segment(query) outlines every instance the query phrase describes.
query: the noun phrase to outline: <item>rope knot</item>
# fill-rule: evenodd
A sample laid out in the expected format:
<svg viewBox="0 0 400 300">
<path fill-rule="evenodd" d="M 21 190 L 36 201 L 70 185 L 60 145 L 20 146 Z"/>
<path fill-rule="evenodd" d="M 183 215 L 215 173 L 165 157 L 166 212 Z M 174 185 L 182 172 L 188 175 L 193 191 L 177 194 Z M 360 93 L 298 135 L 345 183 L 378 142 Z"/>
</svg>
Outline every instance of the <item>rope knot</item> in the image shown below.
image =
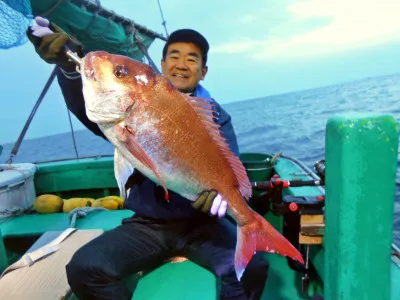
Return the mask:
<svg viewBox="0 0 400 300">
<path fill-rule="evenodd" d="M 74 228 L 76 223 L 76 219 L 85 217 L 86 215 L 94 211 L 107 210 L 106 208 L 100 207 L 78 207 L 80 208 L 76 208 L 70 211 L 69 215 L 70 223 L 70 228 Z"/>
</svg>

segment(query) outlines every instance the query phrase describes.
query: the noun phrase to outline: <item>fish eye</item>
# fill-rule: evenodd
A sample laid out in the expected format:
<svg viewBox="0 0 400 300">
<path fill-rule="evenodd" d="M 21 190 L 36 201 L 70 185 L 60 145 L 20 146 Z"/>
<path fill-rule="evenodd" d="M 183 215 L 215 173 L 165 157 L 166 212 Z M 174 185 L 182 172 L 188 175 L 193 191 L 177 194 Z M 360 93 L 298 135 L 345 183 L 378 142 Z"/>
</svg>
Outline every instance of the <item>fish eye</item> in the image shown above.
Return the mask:
<svg viewBox="0 0 400 300">
<path fill-rule="evenodd" d="M 121 78 L 125 77 L 128 73 L 128 70 L 122 65 L 117 65 L 114 69 L 114 74 L 117 78 Z"/>
</svg>

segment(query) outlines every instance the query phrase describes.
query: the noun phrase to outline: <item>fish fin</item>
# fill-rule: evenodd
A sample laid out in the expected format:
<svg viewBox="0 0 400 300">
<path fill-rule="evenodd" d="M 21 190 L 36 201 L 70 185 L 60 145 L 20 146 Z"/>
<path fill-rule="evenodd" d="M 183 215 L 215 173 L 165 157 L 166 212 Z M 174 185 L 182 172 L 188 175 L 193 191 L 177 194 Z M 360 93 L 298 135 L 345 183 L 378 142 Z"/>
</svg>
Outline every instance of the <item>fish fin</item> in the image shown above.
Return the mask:
<svg viewBox="0 0 400 300">
<path fill-rule="evenodd" d="M 235 269 L 238 280 L 242 277 L 244 270 L 255 253 L 259 251 L 279 254 L 283 256 L 288 256 L 295 260 L 299 261 L 300 263 L 304 264 L 304 260 L 301 254 L 293 245 L 262 217 L 253 211 L 254 217 L 252 222 L 243 226 L 237 226 L 238 235 L 235 256 Z"/>
<path fill-rule="evenodd" d="M 119 189 L 120 193 L 120 197 L 126 200 L 126 199 L 127 193 L 126 195 L 125 185 L 130 176 L 133 172 L 134 171 L 134 167 L 126 160 L 117 148 L 115 148 L 114 155 L 114 173 Z"/>
<path fill-rule="evenodd" d="M 238 186 L 239 190 L 243 197 L 247 200 L 252 196 L 252 187 L 247 174 L 245 168 L 240 160 L 230 149 L 228 144 L 225 139 L 221 134 L 220 128 L 221 126 L 215 122 L 214 123 L 215 104 L 211 103 L 209 99 L 190 96 L 185 95 L 188 99 L 191 106 L 197 113 L 200 118 L 207 129 L 210 135 L 214 140 L 217 144 L 228 161 L 229 164 L 232 168 L 238 182 Z"/>
<path fill-rule="evenodd" d="M 144 165 L 153 171 L 153 172 L 163 187 L 165 191 L 165 198 L 168 202 L 169 200 L 169 194 L 165 183 L 162 179 L 156 167 L 151 159 L 147 154 L 146 152 L 137 141 L 135 137 L 133 129 L 129 128 L 125 129 L 127 134 L 126 136 L 127 138 L 124 143 L 127 147 L 127 148 L 132 154 L 134 156 Z"/>
</svg>

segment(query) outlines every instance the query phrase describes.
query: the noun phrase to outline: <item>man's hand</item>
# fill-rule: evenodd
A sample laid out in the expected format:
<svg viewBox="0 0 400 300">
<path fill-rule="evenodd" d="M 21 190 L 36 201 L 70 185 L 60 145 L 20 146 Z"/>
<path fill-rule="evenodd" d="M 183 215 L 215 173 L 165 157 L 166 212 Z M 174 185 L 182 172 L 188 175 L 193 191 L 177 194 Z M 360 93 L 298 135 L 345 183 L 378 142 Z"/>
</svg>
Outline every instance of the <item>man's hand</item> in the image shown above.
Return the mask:
<svg viewBox="0 0 400 300">
<path fill-rule="evenodd" d="M 48 63 L 57 65 L 67 71 L 73 71 L 75 68 L 75 64 L 69 60 L 65 52 L 65 46 L 68 46 L 73 52 L 77 52 L 79 56 L 83 57 L 83 53 L 82 48 L 78 42 L 57 26 L 46 19 L 37 16 L 35 19 L 37 25 L 29 27 L 27 33 L 28 38 L 34 46 L 36 51 L 42 59 Z"/>
<path fill-rule="evenodd" d="M 222 198 L 216 191 L 212 190 L 210 191 L 204 191 L 199 197 L 199 198 L 194 201 L 192 205 L 195 209 L 199 209 L 205 213 L 209 213 L 209 214 L 214 216 L 218 214 L 219 218 L 225 216 L 227 208 L 227 202 L 224 200 Z"/>
</svg>

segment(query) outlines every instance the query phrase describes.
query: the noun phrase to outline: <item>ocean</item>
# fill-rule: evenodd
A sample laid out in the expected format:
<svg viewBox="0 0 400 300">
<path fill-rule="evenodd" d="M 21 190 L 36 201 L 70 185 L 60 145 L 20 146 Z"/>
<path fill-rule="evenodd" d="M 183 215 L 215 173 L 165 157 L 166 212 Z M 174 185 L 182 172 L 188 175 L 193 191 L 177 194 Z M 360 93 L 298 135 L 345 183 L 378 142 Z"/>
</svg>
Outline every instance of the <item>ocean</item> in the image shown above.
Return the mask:
<svg viewBox="0 0 400 300">
<path fill-rule="evenodd" d="M 241 152 L 263 152 L 274 154 L 282 151 L 284 155 L 296 158 L 312 168 L 316 161 L 324 158 L 325 128 L 327 120 L 334 115 L 351 111 L 360 112 L 369 112 L 377 114 L 390 114 L 400 121 L 400 74 L 365 79 L 358 81 L 302 91 L 231 103 L 221 106 L 232 115 L 232 120 L 238 139 L 239 147 Z M 75 157 L 75 153 L 70 132 L 61 134 L 33 139 L 24 140 L 14 162 L 45 161 Z M 113 147 L 107 142 L 86 130 L 75 131 L 78 152 L 80 157 L 109 154 L 113 154 Z M 396 245 L 400 246 L 400 169 L 397 169 L 395 213 L 393 238 Z M 7 160 L 14 144 L 5 144 L 0 159 L 1 163 Z"/>
</svg>

